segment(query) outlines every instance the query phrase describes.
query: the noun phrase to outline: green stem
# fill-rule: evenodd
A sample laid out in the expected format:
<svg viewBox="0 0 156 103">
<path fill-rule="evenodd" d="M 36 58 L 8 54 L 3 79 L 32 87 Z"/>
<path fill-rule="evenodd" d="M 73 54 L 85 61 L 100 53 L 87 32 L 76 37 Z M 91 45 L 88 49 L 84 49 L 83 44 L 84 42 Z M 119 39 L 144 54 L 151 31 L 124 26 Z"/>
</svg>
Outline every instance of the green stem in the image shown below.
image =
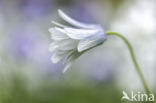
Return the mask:
<svg viewBox="0 0 156 103">
<path fill-rule="evenodd" d="M 107 36 L 112 35 L 120 37 L 126 44 L 128 48 L 131 55 L 131 57 L 137 72 L 140 77 L 140 79 L 143 85 L 145 90 L 148 95 L 151 93 L 146 82 L 142 72 L 137 62 L 133 49 L 129 41 L 122 35 L 118 33 L 109 31 L 107 32 L 106 33 Z"/>
</svg>

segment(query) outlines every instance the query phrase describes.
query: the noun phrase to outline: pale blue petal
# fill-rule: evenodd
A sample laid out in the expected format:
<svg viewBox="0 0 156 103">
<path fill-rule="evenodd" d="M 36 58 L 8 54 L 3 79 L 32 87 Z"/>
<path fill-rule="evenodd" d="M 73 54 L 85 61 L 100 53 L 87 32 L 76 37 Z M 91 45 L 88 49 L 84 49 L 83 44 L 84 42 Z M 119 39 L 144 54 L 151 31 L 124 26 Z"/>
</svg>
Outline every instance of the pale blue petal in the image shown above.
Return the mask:
<svg viewBox="0 0 156 103">
<path fill-rule="evenodd" d="M 66 34 L 66 31 L 63 29 L 58 27 L 54 27 L 55 29 L 65 34 Z"/>
<path fill-rule="evenodd" d="M 67 64 L 64 68 L 62 72 L 63 73 L 64 73 L 69 69 L 72 64 L 72 62 L 71 62 Z"/>
<path fill-rule="evenodd" d="M 72 52 L 68 53 L 68 55 L 66 57 L 66 61 L 65 61 L 67 65 L 65 67 L 63 70 L 63 73 L 67 71 L 74 61 L 78 58 L 79 58 L 82 53 L 77 52 L 77 50 L 73 50 Z"/>
<path fill-rule="evenodd" d="M 49 32 L 51 32 L 51 39 L 56 40 L 62 40 L 70 38 L 66 35 L 66 34 L 55 28 L 51 28 L 50 27 Z"/>
<path fill-rule="evenodd" d="M 69 50 L 77 48 L 78 43 L 79 42 L 71 39 L 67 39 L 65 40 L 60 41 L 58 45 L 60 47 L 57 49 L 64 50 Z"/>
<path fill-rule="evenodd" d="M 95 35 L 101 32 L 97 29 L 83 29 L 69 28 L 64 28 L 65 31 L 70 38 L 79 40 L 82 39 L 83 39 L 87 37 Z"/>
<path fill-rule="evenodd" d="M 63 19 L 67 22 L 75 26 L 82 28 L 95 28 L 96 25 L 92 24 L 88 24 L 82 23 L 73 19 L 64 13 L 63 11 L 59 10 L 58 11 L 58 12 L 62 19 Z"/>
<path fill-rule="evenodd" d="M 64 39 L 66 40 L 54 41 L 50 44 L 50 51 L 55 51 L 56 49 L 63 50 L 69 50 L 76 49 L 79 41 L 77 41 L 70 39 Z"/>
<path fill-rule="evenodd" d="M 68 26 L 61 24 L 55 21 L 50 21 L 57 26 L 64 28 L 64 27 L 68 27 Z"/>
<path fill-rule="evenodd" d="M 106 38 L 105 39 L 103 35 L 99 35 L 101 36 L 94 36 L 87 38 L 84 39 L 80 41 L 77 48 L 78 50 L 78 52 L 82 52 L 83 51 L 91 48 L 101 44 L 102 43 L 103 43 Z"/>
<path fill-rule="evenodd" d="M 55 63 L 59 62 L 59 61 L 65 57 L 68 53 L 69 52 L 63 51 L 59 51 L 59 50 L 55 52 L 54 53 L 51 58 L 52 62 Z"/>
<path fill-rule="evenodd" d="M 52 42 L 49 47 L 49 51 L 53 52 L 54 51 L 58 48 L 57 42 Z"/>
</svg>

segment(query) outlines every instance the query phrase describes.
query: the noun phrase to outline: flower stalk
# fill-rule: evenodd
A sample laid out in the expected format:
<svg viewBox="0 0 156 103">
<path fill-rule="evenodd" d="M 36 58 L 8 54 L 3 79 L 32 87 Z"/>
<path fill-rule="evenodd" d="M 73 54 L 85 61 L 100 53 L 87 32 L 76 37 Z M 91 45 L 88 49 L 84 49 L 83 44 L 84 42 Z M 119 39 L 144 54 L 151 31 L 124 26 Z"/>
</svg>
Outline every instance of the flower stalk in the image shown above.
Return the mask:
<svg viewBox="0 0 156 103">
<path fill-rule="evenodd" d="M 114 32 L 110 31 L 109 31 L 105 33 L 107 34 L 105 35 L 109 36 L 113 35 L 121 38 L 126 44 L 128 48 L 133 62 L 137 72 L 139 76 L 145 90 L 148 95 L 151 93 L 145 79 L 141 70 L 138 64 L 135 56 L 134 51 L 131 44 L 130 43 L 124 36 L 119 33 Z"/>
</svg>

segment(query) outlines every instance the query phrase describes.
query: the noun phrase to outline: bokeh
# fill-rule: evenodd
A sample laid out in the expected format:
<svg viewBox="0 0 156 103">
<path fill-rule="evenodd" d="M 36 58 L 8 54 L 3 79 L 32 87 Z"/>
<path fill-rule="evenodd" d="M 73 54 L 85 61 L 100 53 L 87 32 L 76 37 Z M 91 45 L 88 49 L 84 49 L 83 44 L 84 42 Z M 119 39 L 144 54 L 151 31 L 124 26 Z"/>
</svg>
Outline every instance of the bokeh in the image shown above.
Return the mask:
<svg viewBox="0 0 156 103">
<path fill-rule="evenodd" d="M 126 91 L 129 93 L 132 91 L 138 91 L 145 92 L 135 69 L 128 50 L 123 41 L 116 37 L 111 36 L 107 38 L 103 45 L 101 45 L 83 54 L 72 66 L 66 73 L 62 74 L 62 70 L 65 65 L 61 62 L 54 64 L 51 61 L 52 54 L 49 50 L 49 44 L 51 43 L 50 34 L 47 30 L 55 25 L 50 22 L 53 20 L 61 22 L 62 21 L 57 12 L 59 8 L 72 17 L 82 22 L 101 24 L 105 31 L 114 31 L 123 34 L 132 43 L 137 59 L 152 93 L 156 93 L 156 75 L 155 77 L 156 69 L 156 54 L 156 1 L 154 0 L 0 0 L 0 103 L 121 103 L 122 91 Z M 126 103 L 127 101 L 122 101 Z"/>
</svg>

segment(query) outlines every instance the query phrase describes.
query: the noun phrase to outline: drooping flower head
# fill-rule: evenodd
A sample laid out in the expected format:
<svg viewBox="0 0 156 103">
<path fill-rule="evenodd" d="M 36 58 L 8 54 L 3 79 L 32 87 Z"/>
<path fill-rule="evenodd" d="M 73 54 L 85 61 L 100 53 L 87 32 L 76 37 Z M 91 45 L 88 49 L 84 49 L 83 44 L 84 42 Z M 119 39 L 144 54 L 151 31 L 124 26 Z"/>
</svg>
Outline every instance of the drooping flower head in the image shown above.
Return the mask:
<svg viewBox="0 0 156 103">
<path fill-rule="evenodd" d="M 101 44 L 106 40 L 106 35 L 104 30 L 100 25 L 94 24 L 88 24 L 77 21 L 73 19 L 60 10 L 58 10 L 58 12 L 61 18 L 71 25 L 72 25 L 72 27 L 61 24 L 54 21 L 51 22 L 56 25 L 56 26 L 49 29 L 49 31 L 51 34 L 51 38 L 53 41 L 50 45 L 50 51 L 53 52 L 53 55 L 51 59 L 53 63 L 56 63 L 63 59 L 65 59 L 66 66 L 63 71 L 64 72 L 69 68 L 74 60 L 75 60 L 82 54 L 88 50 Z"/>
</svg>

